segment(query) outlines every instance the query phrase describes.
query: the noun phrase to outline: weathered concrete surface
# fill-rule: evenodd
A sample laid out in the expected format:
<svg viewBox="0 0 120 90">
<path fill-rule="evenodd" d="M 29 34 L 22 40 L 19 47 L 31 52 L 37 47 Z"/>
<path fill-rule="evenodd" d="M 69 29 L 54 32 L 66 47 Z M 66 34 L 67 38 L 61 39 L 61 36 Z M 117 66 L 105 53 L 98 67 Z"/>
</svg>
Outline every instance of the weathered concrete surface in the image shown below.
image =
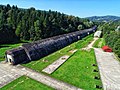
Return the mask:
<svg viewBox="0 0 120 90">
<path fill-rule="evenodd" d="M 78 50 L 76 49 L 68 51 L 71 52 L 73 54 Z"/>
<path fill-rule="evenodd" d="M 6 66 L 8 65 L 2 66 L 5 65 L 0 63 L 0 88 L 14 80 L 23 75 L 23 73 L 16 73 L 16 71 L 14 71 L 14 69 L 9 70 L 8 68 L 10 68 Z M 18 72 L 19 72 L 19 71 L 18 70 Z"/>
<path fill-rule="evenodd" d="M 7 84 L 7 82 L 11 82 L 13 80 L 17 78 L 16 75 L 19 77 L 20 76 L 25 75 L 34 79 L 42 83 L 54 88 L 58 90 L 82 90 L 78 88 L 69 84 L 63 82 L 50 77 L 45 75 L 41 73 L 39 73 L 28 68 L 26 68 L 22 66 L 19 65 L 15 66 L 14 66 L 7 64 L 0 63 L 0 72 L 1 70 L 0 75 L 1 79 L 0 80 L 1 83 L 0 88 Z M 8 76 L 7 80 L 5 76 L 6 75 Z M 4 83 L 3 81 L 4 79 Z"/>
<path fill-rule="evenodd" d="M 61 57 L 60 58 L 48 66 L 44 69 L 42 71 L 48 74 L 51 74 L 52 73 L 64 63 L 69 57 L 70 56 L 66 55 Z"/>
<path fill-rule="evenodd" d="M 97 61 L 100 72 L 101 77 L 103 84 L 104 90 L 120 90 L 120 62 L 116 60 L 114 54 L 112 53 L 107 52 L 103 52 L 102 49 L 98 48 L 94 48 Z"/>
</svg>

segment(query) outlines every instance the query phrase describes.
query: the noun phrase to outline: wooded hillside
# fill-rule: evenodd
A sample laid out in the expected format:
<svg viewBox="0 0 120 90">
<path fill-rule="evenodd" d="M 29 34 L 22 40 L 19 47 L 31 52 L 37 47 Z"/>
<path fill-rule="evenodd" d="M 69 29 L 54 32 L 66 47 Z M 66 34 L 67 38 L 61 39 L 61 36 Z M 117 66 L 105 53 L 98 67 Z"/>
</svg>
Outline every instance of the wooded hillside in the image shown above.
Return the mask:
<svg viewBox="0 0 120 90">
<path fill-rule="evenodd" d="M 111 22 L 105 23 L 101 25 L 97 28 L 99 28 L 99 30 L 103 30 L 103 36 L 105 39 L 106 44 L 112 48 L 114 52 L 118 55 L 119 58 L 120 56 L 120 21 L 114 21 L 116 22 Z"/>
<path fill-rule="evenodd" d="M 50 11 L 52 10 L 46 11 L 36 10 L 35 8 L 23 9 L 19 8 L 16 6 L 12 6 L 12 7 L 8 4 L 7 6 L 1 5 L 0 6 L 0 44 L 3 43 L 9 43 L 14 41 L 25 40 L 39 40 L 45 38 L 51 37 L 53 36 L 62 34 L 79 30 L 85 29 L 93 26 L 94 25 L 93 22 L 89 21 L 88 19 L 84 19 L 77 17 L 71 16 L 55 11 Z"/>
</svg>

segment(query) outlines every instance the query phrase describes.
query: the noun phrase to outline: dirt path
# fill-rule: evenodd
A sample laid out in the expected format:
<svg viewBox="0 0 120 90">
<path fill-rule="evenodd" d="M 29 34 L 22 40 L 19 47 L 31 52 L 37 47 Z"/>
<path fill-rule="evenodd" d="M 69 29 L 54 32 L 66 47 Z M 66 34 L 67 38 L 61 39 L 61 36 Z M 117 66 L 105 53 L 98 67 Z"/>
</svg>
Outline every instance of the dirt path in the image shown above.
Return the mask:
<svg viewBox="0 0 120 90">
<path fill-rule="evenodd" d="M 103 50 L 99 48 L 94 48 L 97 61 L 100 72 L 101 77 L 103 84 L 104 90 L 120 90 L 120 62 L 116 60 L 114 54 L 112 53 L 107 52 L 103 52 Z"/>
<path fill-rule="evenodd" d="M 58 90 L 82 90 L 78 88 L 69 84 L 63 82 L 50 77 L 45 75 L 41 73 L 39 73 L 30 69 L 19 65 L 15 66 L 14 66 L 7 64 L 0 63 L 0 88 L 9 83 L 15 79 L 23 75 L 25 75 L 34 79 L 42 83 L 54 88 Z"/>
<path fill-rule="evenodd" d="M 94 48 L 92 47 L 96 40 L 100 39 L 98 38 L 94 38 L 93 41 L 86 47 L 81 49 L 84 50 L 91 50 L 89 49 Z"/>
</svg>

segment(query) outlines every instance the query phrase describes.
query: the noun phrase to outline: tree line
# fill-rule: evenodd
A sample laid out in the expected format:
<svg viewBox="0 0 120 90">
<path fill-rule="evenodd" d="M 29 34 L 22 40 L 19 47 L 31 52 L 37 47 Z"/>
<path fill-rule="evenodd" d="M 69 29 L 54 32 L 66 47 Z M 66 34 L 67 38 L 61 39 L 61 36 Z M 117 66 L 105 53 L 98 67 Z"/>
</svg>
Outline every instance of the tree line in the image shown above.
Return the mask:
<svg viewBox="0 0 120 90">
<path fill-rule="evenodd" d="M 19 8 L 16 6 L 10 6 L 8 3 L 5 7 L 5 5 L 0 5 L 0 43 L 8 43 L 16 41 L 25 40 L 29 40 L 34 41 L 50 37 L 57 35 L 63 34 L 79 30 L 82 30 L 94 26 L 94 23 L 90 21 L 87 19 L 85 19 L 69 15 L 64 14 L 56 11 L 50 11 L 52 10 L 46 11 L 36 10 L 36 9 L 32 7 L 28 9 Z"/>
<path fill-rule="evenodd" d="M 103 36 L 107 45 L 111 47 L 113 50 L 118 56 L 120 59 L 120 21 L 113 21 L 115 22 L 110 22 L 102 24 L 99 26 L 99 30 L 102 30 L 103 32 Z"/>
</svg>

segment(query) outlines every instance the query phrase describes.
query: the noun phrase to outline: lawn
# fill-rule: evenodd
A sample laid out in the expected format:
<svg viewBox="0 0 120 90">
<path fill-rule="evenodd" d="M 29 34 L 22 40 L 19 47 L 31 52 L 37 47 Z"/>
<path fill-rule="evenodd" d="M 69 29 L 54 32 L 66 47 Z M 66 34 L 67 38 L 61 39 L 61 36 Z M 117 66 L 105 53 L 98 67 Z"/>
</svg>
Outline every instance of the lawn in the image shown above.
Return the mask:
<svg viewBox="0 0 120 90">
<path fill-rule="evenodd" d="M 19 78 L 10 83 L 2 88 L 0 90 L 54 90 L 54 89 L 43 84 L 38 82 L 39 81 L 36 81 L 26 76 L 23 76 Z"/>
<path fill-rule="evenodd" d="M 57 51 L 57 52 L 51 54 L 43 58 L 36 61 L 32 61 L 32 62 L 26 64 L 22 64 L 22 65 L 37 71 L 40 72 L 46 67 L 58 59 L 62 56 L 65 55 L 69 55 L 69 56 L 73 54 L 69 52 L 70 50 L 79 49 L 88 45 L 89 42 L 93 40 L 93 35 L 90 35 L 84 38 L 85 39 L 79 40 L 79 41 L 72 44 L 62 49 Z"/>
<path fill-rule="evenodd" d="M 84 51 L 80 50 L 82 48 L 87 46 L 93 39 L 93 35 L 89 35 L 83 39 L 76 42 L 70 45 L 47 56 L 38 60 L 34 61 L 31 62 L 26 64 L 22 64 L 22 65 L 32 69 L 36 71 L 40 72 L 46 67 L 58 59 L 62 56 L 65 55 L 69 55 L 70 57 L 64 64 L 53 73 L 50 76 L 63 81 L 76 86 L 77 87 L 87 90 L 97 90 L 96 87 L 96 85 L 102 86 L 101 80 L 95 79 L 94 80 L 95 76 L 100 77 L 99 72 L 92 72 L 95 70 L 99 71 L 98 70 L 98 67 L 92 65 L 94 64 L 96 65 L 96 61 L 95 59 L 94 52 L 93 48 L 89 53 L 88 51 Z M 9 49 L 9 47 L 4 48 L 6 47 L 1 48 L 3 53 L 2 55 L 4 56 L 4 54 L 5 50 L 10 49 L 11 49 L 20 45 L 22 44 L 12 44 Z M 70 52 L 68 51 L 76 49 L 78 50 L 77 52 L 73 54 Z M 35 84 L 35 88 L 33 87 L 35 90 L 37 90 L 39 85 Z M 5 85 L 6 88 L 11 86 L 11 84 L 10 84 L 6 86 Z M 20 87 L 20 90 L 24 87 L 21 87 L 19 84 L 18 90 Z M 26 87 L 29 88 L 28 85 L 30 84 L 25 84 Z M 20 78 L 28 78 L 24 76 Z M 14 85 L 16 82 L 16 80 L 11 83 L 15 82 Z M 31 84 L 30 87 L 32 87 Z M 44 90 L 44 86 L 43 89 Z M 3 90 L 5 90 L 4 88 Z M 17 90 L 16 88 L 15 90 Z M 41 88 L 40 90 L 42 90 Z M 47 88 L 46 90 L 48 90 Z"/>
<path fill-rule="evenodd" d="M 0 61 L 1 61 L 5 60 L 4 55 L 5 57 L 5 51 L 15 48 L 22 45 L 22 43 L 19 43 L 15 44 L 6 44 L 0 45 Z"/>
<path fill-rule="evenodd" d="M 102 86 L 101 80 L 95 79 L 94 78 L 95 76 L 100 77 L 99 72 L 92 72 L 95 70 L 99 71 L 98 70 L 98 67 L 97 66 L 93 66 L 93 64 L 96 64 L 96 59 L 94 55 L 94 51 L 92 48 L 92 50 L 88 52 L 89 51 L 85 51 L 79 50 L 66 61 L 68 62 L 66 62 L 58 69 L 53 73 L 52 74 L 51 76 L 58 79 L 66 82 L 78 87 L 83 89 L 86 90 L 97 90 L 96 87 L 96 85 Z"/>
<path fill-rule="evenodd" d="M 105 45 L 105 42 L 104 38 L 100 38 L 94 43 L 93 47 L 98 48 L 100 48 Z"/>
</svg>

